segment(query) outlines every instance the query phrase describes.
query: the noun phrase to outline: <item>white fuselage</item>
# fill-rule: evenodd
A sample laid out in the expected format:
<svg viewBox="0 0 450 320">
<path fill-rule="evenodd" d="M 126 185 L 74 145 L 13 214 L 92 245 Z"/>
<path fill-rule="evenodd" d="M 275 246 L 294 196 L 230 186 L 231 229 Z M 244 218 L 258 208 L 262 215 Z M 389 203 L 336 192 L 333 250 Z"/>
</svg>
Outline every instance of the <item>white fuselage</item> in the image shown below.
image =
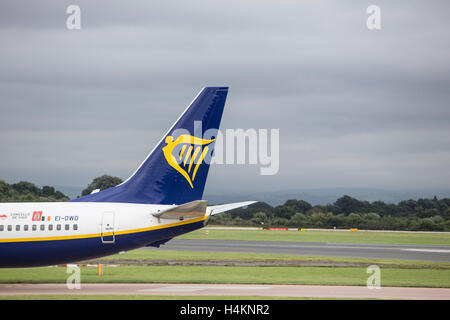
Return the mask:
<svg viewBox="0 0 450 320">
<path fill-rule="evenodd" d="M 164 225 L 174 221 L 159 220 L 152 214 L 171 207 L 166 205 L 154 205 L 111 203 L 0 203 L 0 226 L 4 225 L 4 230 L 0 232 L 0 239 L 27 239 L 69 236 L 78 236 L 95 234 L 99 234 L 105 231 L 106 225 L 102 225 L 103 217 L 105 213 L 113 224 L 109 226 L 108 231 L 114 230 L 116 234 L 121 232 Z M 33 214 L 40 213 L 41 219 L 33 219 Z M 11 226 L 12 230 L 8 232 L 8 226 Z M 36 225 L 36 230 L 33 230 L 33 225 Z M 28 224 L 28 231 L 24 230 Z M 59 225 L 61 225 L 61 229 L 57 230 Z M 76 230 L 73 229 L 76 224 Z"/>
<path fill-rule="evenodd" d="M 65 202 L 63 203 L 0 203 L 0 267 L 47 265 L 55 261 L 59 261 L 57 257 L 63 255 L 60 261 L 66 262 L 103 256 L 148 245 L 169 239 L 180 234 L 194 230 L 203 226 L 207 216 L 183 219 L 184 220 L 156 218 L 153 214 L 174 207 L 169 205 L 130 204 L 124 203 Z M 41 254 L 37 255 L 38 250 Z"/>
</svg>

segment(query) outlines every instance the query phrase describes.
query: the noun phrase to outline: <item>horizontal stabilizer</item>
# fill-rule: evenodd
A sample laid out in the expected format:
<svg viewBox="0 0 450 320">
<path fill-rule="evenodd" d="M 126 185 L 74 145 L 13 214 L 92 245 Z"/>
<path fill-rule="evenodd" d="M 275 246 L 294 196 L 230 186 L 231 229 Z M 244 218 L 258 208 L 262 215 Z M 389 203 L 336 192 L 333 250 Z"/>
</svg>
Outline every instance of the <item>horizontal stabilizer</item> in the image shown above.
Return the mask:
<svg viewBox="0 0 450 320">
<path fill-rule="evenodd" d="M 231 210 L 238 208 L 247 206 L 257 202 L 258 201 L 245 201 L 247 202 L 242 202 L 226 204 L 213 206 L 209 206 L 207 211 L 207 215 L 213 215 Z"/>
<path fill-rule="evenodd" d="M 207 207 L 207 201 L 203 200 L 197 200 L 195 201 L 189 202 L 181 205 L 175 206 L 160 212 L 152 214 L 157 218 L 182 220 L 185 218 L 189 218 L 202 217 L 205 215 Z"/>
</svg>

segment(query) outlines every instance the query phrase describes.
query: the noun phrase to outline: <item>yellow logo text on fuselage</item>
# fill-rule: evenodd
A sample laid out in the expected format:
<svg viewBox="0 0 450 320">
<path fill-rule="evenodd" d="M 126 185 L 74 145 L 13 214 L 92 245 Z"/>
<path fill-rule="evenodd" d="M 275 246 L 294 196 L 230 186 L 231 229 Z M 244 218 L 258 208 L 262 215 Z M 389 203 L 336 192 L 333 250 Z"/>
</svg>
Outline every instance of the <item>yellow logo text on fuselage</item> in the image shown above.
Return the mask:
<svg viewBox="0 0 450 320">
<path fill-rule="evenodd" d="M 165 140 L 167 145 L 162 148 L 165 157 L 169 165 L 179 172 L 187 180 L 191 187 L 194 188 L 193 182 L 197 173 L 199 167 L 208 152 L 208 144 L 212 143 L 215 139 L 209 140 L 202 139 L 194 136 L 186 135 L 180 135 L 176 140 L 171 136 L 167 136 Z M 181 146 L 181 150 L 179 150 L 179 154 L 175 156 L 173 151 L 177 146 Z M 195 161 L 196 164 L 191 174 L 191 169 Z M 199 154 L 200 155 L 196 161 L 196 159 Z M 187 170 L 185 169 L 188 164 Z M 203 148 L 203 151 L 200 153 Z"/>
</svg>

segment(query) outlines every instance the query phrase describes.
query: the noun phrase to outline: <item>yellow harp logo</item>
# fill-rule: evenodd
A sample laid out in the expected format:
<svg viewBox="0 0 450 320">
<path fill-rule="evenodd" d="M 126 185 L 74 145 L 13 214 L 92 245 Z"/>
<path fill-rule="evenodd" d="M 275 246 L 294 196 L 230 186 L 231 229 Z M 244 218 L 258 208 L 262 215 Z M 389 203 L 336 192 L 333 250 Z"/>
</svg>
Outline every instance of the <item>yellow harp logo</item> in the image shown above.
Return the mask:
<svg viewBox="0 0 450 320">
<path fill-rule="evenodd" d="M 193 182 L 199 167 L 208 152 L 208 145 L 216 139 L 208 140 L 202 139 L 194 136 L 186 135 L 180 135 L 176 140 L 171 136 L 167 136 L 165 140 L 167 145 L 162 148 L 165 157 L 169 165 L 179 172 L 188 182 L 193 189 Z M 173 155 L 174 148 L 179 145 L 182 145 L 179 154 Z M 196 163 L 194 169 L 190 172 L 195 161 Z M 196 159 L 202 149 L 203 150 L 197 160 Z M 178 147 L 176 152 L 178 153 Z M 188 149 L 186 153 L 184 152 Z"/>
</svg>

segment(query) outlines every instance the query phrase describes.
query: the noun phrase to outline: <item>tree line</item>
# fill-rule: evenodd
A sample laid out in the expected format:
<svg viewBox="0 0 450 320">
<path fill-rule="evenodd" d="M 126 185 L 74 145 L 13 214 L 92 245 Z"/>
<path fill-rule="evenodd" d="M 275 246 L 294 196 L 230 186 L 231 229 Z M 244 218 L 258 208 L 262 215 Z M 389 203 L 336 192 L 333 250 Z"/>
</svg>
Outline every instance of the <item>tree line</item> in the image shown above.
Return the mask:
<svg viewBox="0 0 450 320">
<path fill-rule="evenodd" d="M 13 184 L 9 184 L 2 180 L 0 180 L 0 202 L 44 202 L 67 201 L 71 199 L 68 196 L 50 186 L 43 186 L 41 189 L 31 182 L 23 181 Z M 81 191 L 81 195 L 77 197 L 88 195 L 96 189 L 103 190 L 113 187 L 123 182 L 121 178 L 104 175 L 94 179 L 86 188 Z"/>
<path fill-rule="evenodd" d="M 330 228 L 345 229 L 352 228 L 376 230 L 442 231 L 450 231 L 450 198 L 437 199 L 437 197 L 430 199 L 407 200 L 394 204 L 381 201 L 368 202 L 359 200 L 348 195 L 344 195 L 331 204 L 314 206 L 303 200 L 290 199 L 282 205 L 274 207 L 264 202 L 259 202 L 244 208 L 235 209 L 224 214 L 215 215 L 211 219 L 210 224 L 245 226 L 307 228 Z M 44 186 L 40 188 L 29 182 L 23 181 L 10 185 L 0 179 L 0 202 L 29 202 L 66 201 L 70 198 L 51 186 Z M 108 175 L 104 175 L 94 179 L 85 189 L 81 191 L 81 196 L 89 194 L 96 189 L 104 190 L 122 183 L 122 179 Z"/>
<path fill-rule="evenodd" d="M 53 187 L 49 186 L 43 186 L 41 189 L 32 183 L 24 181 L 19 182 L 14 184 L 9 184 L 2 180 L 0 180 L 0 202 L 45 202 L 66 201 L 70 198 Z"/>
<path fill-rule="evenodd" d="M 333 228 L 342 229 L 353 228 L 375 230 L 398 230 L 421 231 L 450 231 L 450 199 L 436 199 L 423 199 L 402 201 L 397 204 L 392 204 L 381 201 L 368 202 L 359 200 L 344 194 L 332 204 L 314 206 L 303 200 L 288 199 L 283 205 L 273 207 L 266 203 L 259 202 L 244 208 L 236 209 L 224 215 L 217 215 L 211 218 L 211 224 L 269 227 L 318 228 Z"/>
</svg>

